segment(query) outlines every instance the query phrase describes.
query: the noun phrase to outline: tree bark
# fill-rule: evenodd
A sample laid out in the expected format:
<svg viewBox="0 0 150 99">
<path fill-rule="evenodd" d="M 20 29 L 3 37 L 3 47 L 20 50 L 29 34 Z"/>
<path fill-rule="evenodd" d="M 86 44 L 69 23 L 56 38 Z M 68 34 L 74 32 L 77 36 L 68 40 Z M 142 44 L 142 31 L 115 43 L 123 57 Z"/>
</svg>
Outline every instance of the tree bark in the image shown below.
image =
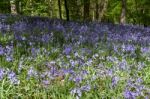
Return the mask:
<svg viewBox="0 0 150 99">
<path fill-rule="evenodd" d="M 48 13 L 49 17 L 52 18 L 53 16 L 53 7 L 52 9 L 53 4 L 52 0 L 47 0 L 48 4 L 48 10 L 49 8 Z"/>
<path fill-rule="evenodd" d="M 99 18 L 99 7 L 98 0 L 96 0 L 95 9 L 96 9 L 95 12 L 95 19 L 98 20 Z"/>
<path fill-rule="evenodd" d="M 58 0 L 59 13 L 60 20 L 61 18 L 62 20 L 62 15 L 61 8 L 61 4 L 60 0 Z"/>
<path fill-rule="evenodd" d="M 125 24 L 126 22 L 126 0 L 122 0 L 122 7 L 120 19 L 120 24 Z"/>
<path fill-rule="evenodd" d="M 12 1 L 10 0 L 11 10 L 11 14 L 17 14 L 17 8 L 15 2 L 16 1 Z"/>
<path fill-rule="evenodd" d="M 90 0 L 84 0 L 84 20 L 90 20 L 89 13 L 90 15 Z"/>
<path fill-rule="evenodd" d="M 20 4 L 22 3 L 18 1 L 20 0 L 15 0 L 16 10 L 17 13 L 20 14 L 21 14 L 21 5 Z"/>
<path fill-rule="evenodd" d="M 103 18 L 106 11 L 107 10 L 108 0 L 105 0 L 101 2 L 100 8 L 99 21 L 102 21 L 102 17 Z"/>
<path fill-rule="evenodd" d="M 67 0 L 64 0 L 64 4 L 66 12 L 66 20 L 69 21 L 70 20 L 69 15 L 69 11 L 68 7 Z"/>
</svg>

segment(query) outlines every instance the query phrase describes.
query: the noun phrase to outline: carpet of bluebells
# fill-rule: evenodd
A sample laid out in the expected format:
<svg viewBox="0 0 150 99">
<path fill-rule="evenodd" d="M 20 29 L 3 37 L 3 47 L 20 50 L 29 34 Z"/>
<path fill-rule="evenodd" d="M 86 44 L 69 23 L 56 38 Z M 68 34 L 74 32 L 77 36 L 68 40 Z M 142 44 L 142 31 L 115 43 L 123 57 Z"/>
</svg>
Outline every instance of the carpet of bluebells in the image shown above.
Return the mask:
<svg viewBox="0 0 150 99">
<path fill-rule="evenodd" d="M 150 28 L 146 27 L 131 25 L 117 25 L 108 23 L 86 22 L 76 22 L 72 21 L 68 22 L 56 19 L 51 19 L 35 17 L 23 17 L 7 15 L 0 15 L 0 95 L 1 99 L 12 98 L 19 99 L 23 98 L 28 99 L 32 98 L 39 99 L 109 99 L 150 99 Z"/>
</svg>

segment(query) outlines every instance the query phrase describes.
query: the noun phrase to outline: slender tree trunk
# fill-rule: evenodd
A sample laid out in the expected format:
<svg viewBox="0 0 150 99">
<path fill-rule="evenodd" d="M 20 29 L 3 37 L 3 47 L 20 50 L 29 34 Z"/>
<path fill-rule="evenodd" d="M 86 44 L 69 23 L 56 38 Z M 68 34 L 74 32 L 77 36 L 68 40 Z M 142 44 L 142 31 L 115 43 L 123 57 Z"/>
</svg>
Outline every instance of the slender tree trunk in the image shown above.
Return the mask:
<svg viewBox="0 0 150 99">
<path fill-rule="evenodd" d="M 17 14 L 17 8 L 15 2 L 15 1 L 10 0 L 11 12 L 11 14 Z"/>
<path fill-rule="evenodd" d="M 90 20 L 89 13 L 90 15 L 90 0 L 84 0 L 84 20 Z"/>
<path fill-rule="evenodd" d="M 125 24 L 126 22 L 126 0 L 122 0 L 122 8 L 121 12 L 120 21 L 121 24 Z"/>
<path fill-rule="evenodd" d="M 80 9 L 78 4 L 78 0 L 73 1 L 75 2 L 75 8 L 76 6 L 75 11 L 75 16 L 76 20 L 79 20 L 80 18 L 80 13 L 79 15 L 80 10 L 78 9 Z"/>
<path fill-rule="evenodd" d="M 21 12 L 21 2 L 18 1 L 20 0 L 15 0 L 16 10 L 19 15 Z"/>
<path fill-rule="evenodd" d="M 61 4 L 60 0 L 58 0 L 59 13 L 60 20 L 61 18 L 62 20 L 62 13 L 61 8 Z"/>
<path fill-rule="evenodd" d="M 95 19 L 98 20 L 99 20 L 99 7 L 98 0 L 94 1 L 96 2 L 95 7 Z"/>
<path fill-rule="evenodd" d="M 48 0 L 47 3 L 48 1 L 48 10 L 49 8 L 48 14 L 51 19 L 53 16 L 53 10 L 52 6 L 53 6 L 52 0 Z"/>
<path fill-rule="evenodd" d="M 105 0 L 101 2 L 100 11 L 99 17 L 99 21 L 102 21 L 102 17 L 103 18 L 106 11 L 107 10 L 108 0 Z"/>
<path fill-rule="evenodd" d="M 12 2 L 8 1 L 8 12 L 11 13 L 11 3 Z"/>
<path fill-rule="evenodd" d="M 68 1 L 69 7 L 68 6 L 69 10 L 70 14 L 69 12 L 70 15 L 69 16 L 71 20 L 79 20 L 80 18 L 80 12 L 79 14 L 80 11 L 79 0 L 68 0 L 69 2 Z"/>
<path fill-rule="evenodd" d="M 70 20 L 69 15 L 69 11 L 68 7 L 67 0 L 64 0 L 64 4 L 66 12 L 66 20 L 69 21 Z"/>
</svg>

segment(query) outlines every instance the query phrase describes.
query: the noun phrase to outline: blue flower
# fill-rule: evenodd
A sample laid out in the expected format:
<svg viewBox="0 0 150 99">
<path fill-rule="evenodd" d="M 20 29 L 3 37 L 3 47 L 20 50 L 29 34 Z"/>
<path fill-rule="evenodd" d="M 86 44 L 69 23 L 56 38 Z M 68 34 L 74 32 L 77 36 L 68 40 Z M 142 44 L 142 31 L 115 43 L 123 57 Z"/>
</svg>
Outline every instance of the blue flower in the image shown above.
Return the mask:
<svg viewBox="0 0 150 99">
<path fill-rule="evenodd" d="M 0 45 L 0 55 L 3 55 L 4 54 L 4 50 Z"/>
<path fill-rule="evenodd" d="M 86 86 L 82 86 L 81 89 L 83 91 L 90 91 L 91 90 L 91 86 L 89 85 L 84 85 Z"/>
<path fill-rule="evenodd" d="M 30 68 L 28 71 L 28 77 L 37 77 L 37 72 L 33 69 L 35 68 L 31 67 Z"/>
<path fill-rule="evenodd" d="M 132 92 L 126 89 L 124 93 L 124 95 L 125 99 L 137 99 L 135 98 L 139 95 L 135 92 Z"/>
<path fill-rule="evenodd" d="M 80 82 L 84 79 L 80 76 L 76 76 L 74 79 L 75 82 L 78 83 L 82 83 Z"/>
<path fill-rule="evenodd" d="M 9 80 L 10 80 L 11 84 L 19 84 L 20 82 L 17 78 L 15 73 L 11 71 L 11 73 L 10 71 L 7 75 Z"/>
<path fill-rule="evenodd" d="M 112 78 L 112 85 L 114 88 L 117 84 L 119 80 L 119 77 L 116 76 Z"/>
<path fill-rule="evenodd" d="M 76 95 L 80 97 L 82 96 L 82 93 L 80 88 L 75 88 L 70 91 L 71 95 Z"/>
<path fill-rule="evenodd" d="M 5 74 L 5 71 L 4 70 L 0 68 L 0 80 L 2 80 Z"/>
<path fill-rule="evenodd" d="M 6 56 L 6 60 L 9 62 L 11 62 L 13 59 L 13 57 L 11 56 Z"/>
<path fill-rule="evenodd" d="M 68 46 L 70 47 L 66 47 L 64 50 L 64 52 L 67 56 L 68 55 L 71 53 L 72 49 L 72 47 Z"/>
</svg>

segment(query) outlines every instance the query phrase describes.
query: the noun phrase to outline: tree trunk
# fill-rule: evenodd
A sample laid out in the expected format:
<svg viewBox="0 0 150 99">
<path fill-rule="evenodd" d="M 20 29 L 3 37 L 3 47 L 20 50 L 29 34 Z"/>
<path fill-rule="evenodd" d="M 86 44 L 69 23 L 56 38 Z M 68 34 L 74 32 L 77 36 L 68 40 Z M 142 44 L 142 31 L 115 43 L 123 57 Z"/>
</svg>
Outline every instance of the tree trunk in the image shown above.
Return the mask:
<svg viewBox="0 0 150 99">
<path fill-rule="evenodd" d="M 69 8 L 69 16 L 71 20 L 79 20 L 80 18 L 80 9 L 79 0 L 68 0 L 68 2 L 67 2 L 69 5 L 68 10 Z"/>
<path fill-rule="evenodd" d="M 16 1 L 10 1 L 11 9 L 11 14 L 17 14 L 17 8 L 15 2 Z"/>
<path fill-rule="evenodd" d="M 84 0 L 84 20 L 90 20 L 89 13 L 90 15 L 90 0 Z"/>
<path fill-rule="evenodd" d="M 105 0 L 101 2 L 100 10 L 99 21 L 102 21 L 102 17 L 103 18 L 106 11 L 107 10 L 108 0 Z"/>
<path fill-rule="evenodd" d="M 78 0 L 74 1 L 76 2 L 76 8 L 77 6 L 76 11 L 76 16 L 78 19 L 79 21 L 80 17 L 80 13 L 79 15 L 80 11 L 79 8 L 80 10 L 80 8 L 78 4 Z"/>
<path fill-rule="evenodd" d="M 99 10 L 99 7 L 98 0 L 96 0 L 95 9 L 96 9 L 95 12 L 95 19 L 98 20 L 99 20 L 99 12 L 98 14 Z"/>
<path fill-rule="evenodd" d="M 16 10 L 18 14 L 21 14 L 21 2 L 19 0 L 15 0 Z"/>
<path fill-rule="evenodd" d="M 53 7 L 52 9 L 53 4 L 52 0 L 47 0 L 48 4 L 48 10 L 49 8 L 48 13 L 49 17 L 52 18 L 53 16 Z"/>
<path fill-rule="evenodd" d="M 62 13 L 61 8 L 61 4 L 60 0 L 58 0 L 59 13 L 60 20 L 61 18 L 62 20 Z"/>
<path fill-rule="evenodd" d="M 120 21 L 121 24 L 125 24 L 126 22 L 126 0 L 122 0 L 122 8 L 121 12 Z"/>
<path fill-rule="evenodd" d="M 69 11 L 68 7 L 67 0 L 64 0 L 64 4 L 66 12 L 66 20 L 69 21 L 70 20 L 69 17 Z"/>
</svg>

